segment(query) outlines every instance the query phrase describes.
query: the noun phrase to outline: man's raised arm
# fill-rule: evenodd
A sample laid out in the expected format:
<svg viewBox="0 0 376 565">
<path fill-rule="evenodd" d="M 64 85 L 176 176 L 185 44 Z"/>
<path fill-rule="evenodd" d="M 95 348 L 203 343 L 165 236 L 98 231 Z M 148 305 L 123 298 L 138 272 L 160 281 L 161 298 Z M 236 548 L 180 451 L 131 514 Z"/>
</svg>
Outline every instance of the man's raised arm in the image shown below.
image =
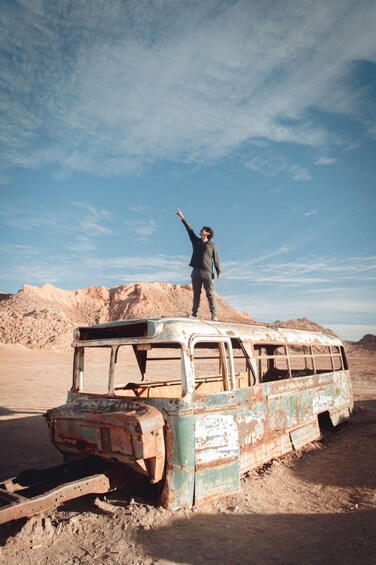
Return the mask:
<svg viewBox="0 0 376 565">
<path fill-rule="evenodd" d="M 188 233 L 190 239 L 192 243 L 196 240 L 200 239 L 194 232 L 192 228 L 187 221 L 184 216 L 181 210 L 177 208 L 177 212 L 176 212 L 178 216 L 182 221 Z"/>
</svg>

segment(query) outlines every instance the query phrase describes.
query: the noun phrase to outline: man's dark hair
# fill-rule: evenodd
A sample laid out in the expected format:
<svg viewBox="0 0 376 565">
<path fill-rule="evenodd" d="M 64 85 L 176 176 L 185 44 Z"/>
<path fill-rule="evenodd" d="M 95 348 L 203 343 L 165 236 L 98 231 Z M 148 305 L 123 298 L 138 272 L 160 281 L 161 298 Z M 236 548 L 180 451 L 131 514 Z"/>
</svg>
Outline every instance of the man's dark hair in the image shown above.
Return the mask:
<svg viewBox="0 0 376 565">
<path fill-rule="evenodd" d="M 214 237 L 214 233 L 213 229 L 207 226 L 203 226 L 202 230 L 206 230 L 204 231 L 208 232 L 208 239 L 210 240 Z"/>
</svg>

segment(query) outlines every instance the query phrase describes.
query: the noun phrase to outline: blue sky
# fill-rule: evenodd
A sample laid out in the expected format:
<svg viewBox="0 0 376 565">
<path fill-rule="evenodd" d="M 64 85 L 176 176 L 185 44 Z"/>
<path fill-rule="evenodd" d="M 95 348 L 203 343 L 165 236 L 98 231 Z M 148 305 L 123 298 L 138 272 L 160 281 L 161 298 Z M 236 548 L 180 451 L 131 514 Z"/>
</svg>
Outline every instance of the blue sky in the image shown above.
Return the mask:
<svg viewBox="0 0 376 565">
<path fill-rule="evenodd" d="M 224 277 L 216 283 L 216 291 L 233 306 L 262 321 L 284 320 L 306 316 L 335 330 L 343 339 L 359 339 L 364 333 L 376 333 L 375 164 L 376 116 L 376 5 L 372 0 L 258 1 L 119 1 L 5 0 L 1 3 L 0 56 L 1 151 L 0 156 L 0 291 L 16 292 L 25 284 L 43 285 L 46 281 L 69 290 L 94 285 L 112 287 L 141 280 L 189 284 L 190 242 L 174 211 L 180 207 L 197 232 L 204 223 L 215 228 Z"/>
</svg>

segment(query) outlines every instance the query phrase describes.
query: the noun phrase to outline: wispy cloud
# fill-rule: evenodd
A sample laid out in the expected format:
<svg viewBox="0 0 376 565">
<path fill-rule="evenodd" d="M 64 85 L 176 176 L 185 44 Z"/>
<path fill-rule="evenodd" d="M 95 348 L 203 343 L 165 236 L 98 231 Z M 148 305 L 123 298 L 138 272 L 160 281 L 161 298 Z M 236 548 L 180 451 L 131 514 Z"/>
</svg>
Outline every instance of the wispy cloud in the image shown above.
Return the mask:
<svg viewBox="0 0 376 565">
<path fill-rule="evenodd" d="M 31 256 L 40 255 L 46 252 L 46 248 L 39 247 L 27 245 L 17 244 L 11 244 L 5 245 L 5 244 L 0 246 L 0 252 L 3 253 L 13 255 L 22 255 Z"/>
<path fill-rule="evenodd" d="M 138 237 L 138 239 L 145 240 L 151 236 L 156 232 L 157 228 L 157 223 L 153 220 L 124 220 L 124 224 L 126 225 L 128 231 L 135 233 Z"/>
<path fill-rule="evenodd" d="M 260 285 L 265 288 L 279 289 L 279 293 L 291 288 L 298 289 L 301 294 L 305 292 L 319 295 L 337 289 L 345 289 L 350 282 L 358 287 L 376 280 L 376 256 L 347 257 L 342 259 L 333 257 L 302 257 L 292 261 L 278 261 L 278 257 L 288 253 L 287 249 L 282 248 L 249 261 L 236 262 L 222 261 L 223 281 L 231 283 L 245 282 L 253 286 Z M 75 259 L 75 254 L 54 256 L 43 253 L 38 254 L 31 252 L 28 257 L 15 254 L 13 264 L 2 277 L 19 279 L 22 273 L 27 282 L 32 273 L 39 273 L 38 278 L 47 272 L 54 274 L 43 281 L 60 278 L 62 282 L 71 276 L 71 271 L 76 269 L 79 263 L 78 273 L 83 279 L 97 281 L 99 275 L 103 279 L 134 280 L 135 276 L 141 280 L 169 281 L 177 283 L 189 280 L 188 256 L 174 256 L 159 254 L 154 255 L 103 257 L 91 255 L 84 258 Z M 83 251 L 92 249 L 90 240 L 81 237 L 72 251 Z"/>
<path fill-rule="evenodd" d="M 315 209 L 314 209 L 307 211 L 304 215 L 305 217 L 309 217 L 317 214 L 317 210 Z"/>
<path fill-rule="evenodd" d="M 169 256 L 160 254 L 144 256 L 94 257 L 90 255 L 84 257 L 79 256 L 79 252 L 86 252 L 85 246 L 90 246 L 91 242 L 83 240 L 77 242 L 77 246 L 70 250 L 74 253 L 62 254 L 41 253 L 39 257 L 14 254 L 12 262 L 7 269 L 0 273 L 0 281 L 6 282 L 12 280 L 17 280 L 31 284 L 42 284 L 49 282 L 64 287 L 67 283 L 71 284 L 73 278 L 78 286 L 86 286 L 95 284 L 116 285 L 139 281 L 189 283 L 189 258 L 185 256 Z"/>
<path fill-rule="evenodd" d="M 271 250 L 266 252 L 247 262 L 248 265 L 256 265 L 260 263 L 263 263 L 270 260 L 272 258 L 285 254 L 289 252 L 289 248 L 286 246 L 281 246 L 274 250 Z M 230 266 L 236 265 L 239 263 L 227 261 L 227 265 Z"/>
<path fill-rule="evenodd" d="M 143 205 L 133 205 L 128 207 L 128 210 L 134 213 L 149 213 L 153 211 L 153 210 L 151 207 Z"/>
<path fill-rule="evenodd" d="M 186 269 L 190 259 L 186 256 L 171 256 L 160 254 L 155 255 L 137 256 L 121 256 L 108 258 L 104 257 L 88 258 L 86 262 L 86 268 L 97 273 L 104 272 L 113 278 L 119 280 L 144 280 L 160 282 L 183 282 L 189 280 L 189 273 Z"/>
<path fill-rule="evenodd" d="M 267 5 L 250 1 L 165 3 L 121 2 L 72 3 L 70 10 L 61 11 L 59 4 L 41 0 L 37 3 L 8 3 L 2 6 L 0 45 L 3 56 L 1 76 L 3 87 L 0 101 L 7 120 L 2 130 L 2 178 L 11 167 L 35 168 L 52 163 L 61 176 L 73 170 L 108 175 L 120 174 L 162 159 L 184 162 L 199 162 L 221 158 L 234 151 L 247 141 L 275 141 L 320 146 L 330 143 L 351 143 L 312 119 L 311 108 L 343 114 L 361 122 L 372 134 L 375 125 L 365 111 L 367 95 L 348 79 L 357 60 L 376 61 L 374 27 L 376 8 L 373 1 L 354 2 L 350 0 L 283 2 L 273 1 Z M 309 171 L 291 169 L 294 180 L 308 180 Z M 17 57 L 13 57 L 12 50 L 17 49 Z"/>
<path fill-rule="evenodd" d="M 262 261 L 254 261 L 244 262 L 240 265 L 234 262 L 225 262 L 223 266 L 223 272 L 228 280 L 249 280 L 252 284 L 285 285 L 299 287 L 322 284 L 335 284 L 352 281 L 357 283 L 368 282 L 376 280 L 376 256 L 360 256 L 341 259 L 330 257 L 318 257 L 298 258 L 292 262 Z M 269 259 L 271 255 L 264 257 Z"/>
<path fill-rule="evenodd" d="M 86 253 L 94 251 L 96 247 L 93 242 L 89 237 L 81 236 L 76 236 L 76 237 L 73 243 L 67 246 L 73 254 L 82 253 Z"/>
<path fill-rule="evenodd" d="M 70 204 L 76 207 L 80 208 L 84 210 L 92 217 L 98 218 L 99 219 L 103 218 L 107 219 L 111 219 L 112 215 L 108 210 L 104 209 L 103 208 L 99 209 L 94 206 L 93 205 L 86 202 L 78 201 L 71 201 Z"/>
<path fill-rule="evenodd" d="M 315 162 L 315 164 L 320 166 L 331 165 L 335 164 L 337 161 L 337 159 L 330 157 L 320 156 Z"/>
<path fill-rule="evenodd" d="M 72 202 L 70 208 L 65 208 L 63 213 L 59 208 L 59 203 L 57 203 L 54 211 L 43 211 L 38 209 L 30 210 L 27 206 L 23 206 L 21 201 L 18 206 L 8 202 L 4 202 L 0 212 L 0 217 L 2 225 L 18 229 L 24 231 L 31 231 L 35 230 L 49 232 L 53 232 L 76 235 L 87 239 L 100 236 L 113 235 L 113 229 L 107 225 L 111 218 L 111 214 L 104 209 L 99 210 L 92 206 L 84 203 Z M 77 207 L 84 210 L 84 214 L 78 213 L 73 209 Z"/>
<path fill-rule="evenodd" d="M 100 224 L 100 223 L 89 217 L 84 219 L 80 219 L 78 223 L 81 230 L 88 234 L 92 237 L 107 235 L 111 235 L 114 233 L 112 229 Z"/>
<path fill-rule="evenodd" d="M 276 154 L 269 157 L 265 157 L 255 156 L 245 162 L 245 167 L 249 169 L 262 172 L 267 175 L 274 176 L 282 172 L 286 173 L 295 181 L 307 181 L 312 179 L 309 171 L 301 165 L 293 164 L 286 159 Z"/>
</svg>

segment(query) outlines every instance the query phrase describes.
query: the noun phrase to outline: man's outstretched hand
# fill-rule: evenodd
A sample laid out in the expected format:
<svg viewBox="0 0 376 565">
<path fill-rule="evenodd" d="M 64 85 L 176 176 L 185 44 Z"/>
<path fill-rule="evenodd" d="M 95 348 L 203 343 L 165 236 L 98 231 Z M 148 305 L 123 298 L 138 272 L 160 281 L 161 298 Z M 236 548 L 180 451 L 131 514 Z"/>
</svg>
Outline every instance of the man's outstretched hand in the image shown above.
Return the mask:
<svg viewBox="0 0 376 565">
<path fill-rule="evenodd" d="M 177 209 L 177 214 L 181 220 L 182 218 L 183 220 L 184 216 L 180 209 Z"/>
</svg>

